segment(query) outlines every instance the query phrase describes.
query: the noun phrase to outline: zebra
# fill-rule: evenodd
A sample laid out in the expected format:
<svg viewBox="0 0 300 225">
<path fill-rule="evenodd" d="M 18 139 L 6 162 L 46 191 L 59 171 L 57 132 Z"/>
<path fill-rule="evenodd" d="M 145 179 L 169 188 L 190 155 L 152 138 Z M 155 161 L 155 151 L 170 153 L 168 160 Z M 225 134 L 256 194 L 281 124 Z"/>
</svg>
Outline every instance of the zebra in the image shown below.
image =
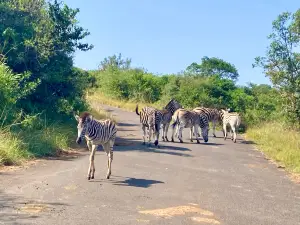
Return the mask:
<svg viewBox="0 0 300 225">
<path fill-rule="evenodd" d="M 173 127 L 172 134 L 172 142 L 174 142 L 174 132 L 176 124 L 177 126 L 176 132 L 181 143 L 183 143 L 182 138 L 182 132 L 183 128 L 190 128 L 190 141 L 193 142 L 192 137 L 193 128 L 197 130 L 198 131 L 200 125 L 201 128 L 202 136 L 205 142 L 209 141 L 208 140 L 209 124 L 208 119 L 205 114 L 201 113 L 198 114 L 198 113 L 184 109 L 180 108 L 180 109 L 176 110 L 173 116 L 172 117 L 173 122 L 172 127 Z M 194 132 L 196 133 L 196 137 L 197 143 L 200 143 L 198 135 L 198 132 Z"/>
<path fill-rule="evenodd" d="M 162 137 L 163 141 L 169 141 L 167 137 L 167 135 L 171 120 L 172 120 L 172 116 L 177 109 L 182 108 L 183 108 L 180 103 L 178 103 L 175 99 L 171 99 L 168 103 L 168 104 L 162 109 L 167 111 L 164 111 L 162 123 L 163 127 L 163 132 Z"/>
<path fill-rule="evenodd" d="M 92 115 L 88 112 L 84 112 L 79 116 L 74 114 L 75 118 L 78 123 L 77 127 L 78 131 L 78 135 L 76 141 L 77 145 L 81 143 L 84 136 L 86 138 L 87 144 L 90 154 L 89 162 L 88 177 L 87 175 L 88 180 L 94 179 L 95 168 L 94 161 L 96 151 L 98 146 L 101 144 L 108 157 L 108 166 L 107 164 L 108 169 L 107 173 L 106 178 L 109 179 L 111 174 L 111 166 L 113 159 L 113 148 L 116 137 L 117 131 L 116 125 L 113 121 L 109 119 L 103 120 L 98 120 L 94 119 Z"/>
<path fill-rule="evenodd" d="M 219 121 L 222 121 L 222 116 L 223 112 L 222 111 L 215 108 L 213 108 L 197 107 L 193 109 L 194 112 L 199 113 L 203 113 L 207 116 L 208 120 L 212 122 L 213 128 L 213 137 L 216 137 L 215 131 L 216 127 L 216 123 Z"/>
<path fill-rule="evenodd" d="M 241 122 L 241 118 L 239 114 L 240 113 L 233 112 L 229 112 L 229 109 L 226 110 L 222 109 L 221 108 L 222 113 L 221 117 L 222 117 L 223 124 L 223 128 L 224 140 L 226 140 L 227 136 L 227 128 L 226 130 L 228 123 L 230 126 L 230 128 L 231 140 L 233 140 L 235 144 L 236 142 L 236 140 L 237 132 L 239 128 Z"/>
<path fill-rule="evenodd" d="M 136 105 L 136 114 L 140 116 L 140 123 L 142 124 L 143 136 L 143 145 L 145 145 L 146 128 L 148 128 L 148 146 L 152 145 L 151 144 L 151 140 L 152 132 L 153 130 L 153 136 L 155 139 L 155 143 L 154 141 L 155 146 L 158 146 L 159 135 L 160 133 L 160 129 L 164 113 L 166 112 L 164 112 L 155 108 L 147 106 L 143 108 L 139 113 L 138 109 L 138 105 Z"/>
</svg>

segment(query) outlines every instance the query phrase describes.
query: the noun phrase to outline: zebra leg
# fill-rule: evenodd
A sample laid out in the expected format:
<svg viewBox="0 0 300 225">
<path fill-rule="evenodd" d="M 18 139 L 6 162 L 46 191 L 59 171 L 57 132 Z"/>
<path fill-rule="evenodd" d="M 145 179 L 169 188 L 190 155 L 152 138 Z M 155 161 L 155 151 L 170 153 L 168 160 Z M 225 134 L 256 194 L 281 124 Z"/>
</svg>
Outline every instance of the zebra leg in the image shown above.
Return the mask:
<svg viewBox="0 0 300 225">
<path fill-rule="evenodd" d="M 87 146 L 90 153 L 92 150 L 92 145 L 90 141 L 87 141 Z"/>
<path fill-rule="evenodd" d="M 172 125 L 172 134 L 171 141 L 174 142 L 174 138 L 175 128 L 176 125 L 176 130 L 177 128 L 176 124 L 175 126 Z M 176 131 L 176 133 L 177 133 L 177 132 Z"/>
<path fill-rule="evenodd" d="M 190 142 L 193 142 L 192 135 L 194 133 L 193 130 L 195 130 L 194 126 L 193 126 L 191 127 L 190 128 Z"/>
<path fill-rule="evenodd" d="M 109 179 L 111 174 L 111 166 L 113 159 L 113 151 L 114 141 L 116 140 L 110 140 L 106 146 L 108 159 L 108 169 L 106 178 Z"/>
<path fill-rule="evenodd" d="M 90 154 L 89 164 L 88 175 L 88 180 L 93 179 L 94 179 L 94 174 L 95 170 L 94 163 L 95 154 L 97 145 L 92 145 L 92 150 Z"/>
<path fill-rule="evenodd" d="M 180 143 L 183 143 L 182 136 L 182 132 L 184 127 L 182 126 L 178 126 L 178 138 L 180 141 Z"/>
<path fill-rule="evenodd" d="M 152 131 L 152 127 L 149 127 L 148 132 L 148 144 L 149 148 L 151 145 L 151 141 Z"/>
<path fill-rule="evenodd" d="M 145 139 L 146 133 L 146 129 L 145 125 L 142 125 L 143 135 L 143 145 L 145 145 Z"/>
<path fill-rule="evenodd" d="M 233 140 L 235 144 L 236 142 L 236 135 L 237 137 L 235 126 L 232 127 L 233 135 L 232 140 Z"/>
<path fill-rule="evenodd" d="M 223 123 L 223 130 L 224 136 L 224 140 L 226 140 L 227 136 L 227 127 L 226 123 Z"/>
<path fill-rule="evenodd" d="M 213 129 L 213 137 L 216 137 L 215 131 L 216 127 L 216 121 L 214 120 L 212 121 Z"/>
<path fill-rule="evenodd" d="M 199 132 L 198 134 L 199 127 L 197 123 L 194 127 L 195 130 L 197 130 L 196 134 L 195 132 L 197 143 L 200 144 L 199 137 Z"/>
<path fill-rule="evenodd" d="M 165 136 L 166 124 L 163 124 L 162 140 L 165 141 L 166 141 L 165 138 Z"/>
<path fill-rule="evenodd" d="M 164 133 L 165 137 L 165 139 L 168 143 L 169 141 L 167 137 L 168 131 L 170 124 L 171 123 L 167 123 L 165 126 L 165 135 Z"/>
<path fill-rule="evenodd" d="M 158 132 L 156 131 L 154 132 L 156 137 L 154 144 L 155 142 L 155 147 L 156 145 L 159 149 L 159 144 L 158 146 L 159 140 L 159 134 L 160 134 L 158 130 Z"/>
</svg>

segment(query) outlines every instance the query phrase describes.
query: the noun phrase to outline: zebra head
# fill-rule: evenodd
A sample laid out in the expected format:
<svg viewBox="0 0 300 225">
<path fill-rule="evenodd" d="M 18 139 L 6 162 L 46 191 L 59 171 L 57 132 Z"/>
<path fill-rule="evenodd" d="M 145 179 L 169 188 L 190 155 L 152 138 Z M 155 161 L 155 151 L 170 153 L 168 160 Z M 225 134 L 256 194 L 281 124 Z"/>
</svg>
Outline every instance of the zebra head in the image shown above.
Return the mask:
<svg viewBox="0 0 300 225">
<path fill-rule="evenodd" d="M 87 129 L 90 123 L 93 119 L 92 115 L 87 112 L 83 112 L 79 117 L 78 115 L 74 115 L 76 120 L 78 123 L 77 127 L 78 131 L 78 133 L 76 141 L 77 144 L 80 144 L 82 140 L 85 135 Z"/>
<path fill-rule="evenodd" d="M 169 111 L 170 111 L 173 115 L 175 111 L 180 108 L 183 108 L 181 104 L 174 99 L 171 99 L 168 103 L 163 109 L 165 109 Z"/>
<path fill-rule="evenodd" d="M 201 128 L 201 133 L 203 138 L 206 144 L 207 141 L 208 143 L 208 136 L 209 130 L 209 126 L 203 126 L 205 127 Z"/>
<path fill-rule="evenodd" d="M 208 142 L 209 126 L 209 121 L 207 115 L 203 113 L 202 112 L 199 116 L 200 120 L 201 133 L 203 138 L 206 144 L 207 141 Z"/>
</svg>

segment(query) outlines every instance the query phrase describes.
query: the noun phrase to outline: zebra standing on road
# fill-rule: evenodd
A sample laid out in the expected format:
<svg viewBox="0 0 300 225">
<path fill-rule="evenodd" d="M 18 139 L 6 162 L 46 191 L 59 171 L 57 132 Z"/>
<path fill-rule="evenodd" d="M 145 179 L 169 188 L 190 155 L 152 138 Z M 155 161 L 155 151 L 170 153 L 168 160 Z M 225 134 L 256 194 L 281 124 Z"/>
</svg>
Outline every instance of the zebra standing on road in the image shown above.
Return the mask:
<svg viewBox="0 0 300 225">
<path fill-rule="evenodd" d="M 163 126 L 163 132 L 162 137 L 163 141 L 169 141 L 167 137 L 167 135 L 171 120 L 174 113 L 177 109 L 182 108 L 183 108 L 180 103 L 178 103 L 175 99 L 171 99 L 168 103 L 163 109 L 168 111 L 164 113 L 162 122 Z"/>
<path fill-rule="evenodd" d="M 231 138 L 236 144 L 236 140 L 237 132 L 239 128 L 241 122 L 241 118 L 239 114 L 234 112 L 229 112 L 229 110 L 226 110 L 222 109 L 222 115 L 221 115 L 223 123 L 223 127 L 224 139 L 225 141 L 227 137 L 227 128 L 226 130 L 228 123 L 230 126 L 230 130 Z M 232 133 L 233 131 L 233 135 Z"/>
<path fill-rule="evenodd" d="M 111 166 L 113 158 L 113 148 L 117 132 L 116 124 L 110 119 L 100 121 L 93 118 L 91 114 L 87 112 L 83 112 L 80 116 L 74 115 L 78 123 L 77 130 L 78 128 L 77 144 L 80 144 L 83 138 L 86 138 L 88 148 L 91 153 L 90 154 L 88 174 L 88 180 L 94 179 L 95 168 L 94 161 L 96 151 L 97 147 L 101 144 L 108 157 L 108 166 L 107 164 L 108 169 L 107 173 L 106 178 L 109 179 L 111 174 Z"/>
<path fill-rule="evenodd" d="M 143 136 L 143 144 L 145 144 L 146 129 L 147 127 L 148 133 L 148 146 L 152 145 L 151 144 L 151 140 L 152 132 L 155 139 L 155 143 L 154 141 L 155 146 L 158 146 L 158 144 L 160 129 L 164 113 L 160 110 L 150 107 L 147 106 L 143 108 L 142 109 L 139 113 L 138 110 L 138 105 L 136 105 L 136 114 L 140 116 L 140 123 L 142 124 Z"/>
<path fill-rule="evenodd" d="M 184 109 L 178 109 L 178 111 L 177 109 L 172 117 L 173 122 L 172 127 L 173 127 L 172 132 L 172 142 L 174 142 L 174 134 L 175 126 L 177 126 L 176 133 L 181 143 L 183 143 L 182 136 L 182 132 L 183 128 L 190 128 L 190 141 L 193 142 L 192 138 L 193 128 L 198 131 L 200 125 L 201 129 L 202 136 L 205 142 L 209 141 L 208 140 L 209 124 L 208 119 L 205 114 L 201 113 L 198 114 L 198 113 Z M 198 133 L 199 132 L 195 132 L 196 136 L 197 143 L 200 143 Z"/>
<path fill-rule="evenodd" d="M 193 111 L 199 114 L 200 113 L 204 113 L 208 119 L 208 120 L 212 122 L 213 128 L 213 136 L 216 137 L 215 131 L 216 125 L 216 124 L 218 121 L 222 121 L 222 111 L 219 110 L 215 108 L 210 108 L 200 107 L 196 107 L 198 108 L 194 108 Z"/>
</svg>

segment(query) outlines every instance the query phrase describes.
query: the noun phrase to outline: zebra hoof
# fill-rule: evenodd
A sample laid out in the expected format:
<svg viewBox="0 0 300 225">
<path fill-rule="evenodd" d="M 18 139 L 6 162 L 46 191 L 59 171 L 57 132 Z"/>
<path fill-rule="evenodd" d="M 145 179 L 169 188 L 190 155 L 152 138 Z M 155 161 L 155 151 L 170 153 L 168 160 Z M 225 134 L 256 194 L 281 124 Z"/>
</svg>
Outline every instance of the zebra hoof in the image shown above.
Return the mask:
<svg viewBox="0 0 300 225">
<path fill-rule="evenodd" d="M 94 176 L 91 176 L 91 179 L 94 179 Z"/>
<path fill-rule="evenodd" d="M 167 137 L 166 136 L 165 139 L 168 143 L 169 141 Z"/>
<path fill-rule="evenodd" d="M 174 142 L 174 139 L 172 137 L 171 142 Z"/>
<path fill-rule="evenodd" d="M 108 175 L 107 174 L 106 179 L 109 179 L 111 177 Z"/>
<path fill-rule="evenodd" d="M 190 142 L 194 142 L 193 141 L 191 138 Z"/>
<path fill-rule="evenodd" d="M 215 133 L 214 135 L 213 133 L 213 137 L 216 137 Z"/>
<path fill-rule="evenodd" d="M 154 142 L 155 146 L 159 145 L 158 144 L 158 140 L 157 140 Z"/>
<path fill-rule="evenodd" d="M 88 176 L 88 180 L 92 179 L 90 178 L 92 177 Z"/>
<path fill-rule="evenodd" d="M 142 145 L 145 145 L 147 143 L 143 142 Z"/>
<path fill-rule="evenodd" d="M 197 143 L 200 144 L 200 142 L 201 141 L 197 140 Z"/>
<path fill-rule="evenodd" d="M 183 143 L 182 139 L 181 141 L 180 139 L 180 143 Z"/>
</svg>

